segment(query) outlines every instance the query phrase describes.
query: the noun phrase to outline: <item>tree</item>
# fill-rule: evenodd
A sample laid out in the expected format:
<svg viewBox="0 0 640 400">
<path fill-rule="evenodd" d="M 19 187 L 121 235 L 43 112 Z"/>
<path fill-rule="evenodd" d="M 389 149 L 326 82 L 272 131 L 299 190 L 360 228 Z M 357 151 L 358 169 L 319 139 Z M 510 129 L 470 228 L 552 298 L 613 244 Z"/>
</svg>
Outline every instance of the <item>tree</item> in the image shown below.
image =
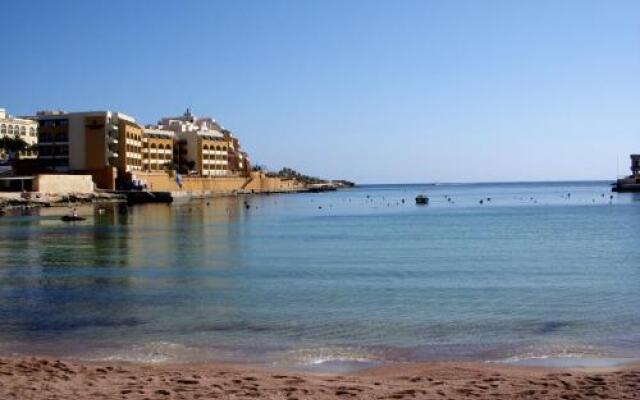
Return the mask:
<svg viewBox="0 0 640 400">
<path fill-rule="evenodd" d="M 20 152 L 32 149 L 32 147 L 25 141 L 23 139 L 16 136 L 15 137 L 7 136 L 2 136 L 0 139 L 0 149 L 2 153 L 8 153 L 9 159 L 14 159 L 16 154 Z"/>
</svg>

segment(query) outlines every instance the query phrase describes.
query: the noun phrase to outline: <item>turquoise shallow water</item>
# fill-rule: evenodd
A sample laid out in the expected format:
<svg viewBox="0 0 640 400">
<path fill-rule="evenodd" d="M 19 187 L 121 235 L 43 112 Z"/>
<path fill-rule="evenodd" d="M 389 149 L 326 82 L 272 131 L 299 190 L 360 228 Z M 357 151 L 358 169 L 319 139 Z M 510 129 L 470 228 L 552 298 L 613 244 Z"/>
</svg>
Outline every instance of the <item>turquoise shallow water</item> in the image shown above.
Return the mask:
<svg viewBox="0 0 640 400">
<path fill-rule="evenodd" d="M 640 196 L 616 193 L 611 200 L 607 182 L 509 184 L 364 186 L 334 193 L 233 197 L 127 208 L 107 207 L 102 215 L 90 206 L 79 209 L 89 220 L 71 225 L 58 220 L 64 209 L 42 209 L 0 218 L 0 353 L 32 353 L 100 359 L 153 361 L 234 360 L 296 367 L 369 365 L 377 362 L 415 360 L 474 360 L 493 361 L 609 359 L 632 358 L 640 355 Z M 432 198 L 429 207 L 415 206 L 413 198 L 423 192 Z"/>
</svg>

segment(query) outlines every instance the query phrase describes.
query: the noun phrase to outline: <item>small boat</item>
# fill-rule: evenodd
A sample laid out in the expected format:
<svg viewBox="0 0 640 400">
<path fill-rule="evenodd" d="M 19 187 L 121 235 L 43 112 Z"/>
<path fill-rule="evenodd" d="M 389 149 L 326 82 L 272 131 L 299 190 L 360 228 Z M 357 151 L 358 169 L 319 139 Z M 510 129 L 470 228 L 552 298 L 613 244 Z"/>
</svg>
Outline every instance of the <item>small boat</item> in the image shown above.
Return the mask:
<svg viewBox="0 0 640 400">
<path fill-rule="evenodd" d="M 429 198 L 426 196 L 422 195 L 418 195 L 417 197 L 416 195 L 415 201 L 417 205 L 428 205 L 429 201 Z"/>
<path fill-rule="evenodd" d="M 61 217 L 61 220 L 65 222 L 69 222 L 82 221 L 86 220 L 86 218 L 75 215 L 66 215 Z"/>
</svg>

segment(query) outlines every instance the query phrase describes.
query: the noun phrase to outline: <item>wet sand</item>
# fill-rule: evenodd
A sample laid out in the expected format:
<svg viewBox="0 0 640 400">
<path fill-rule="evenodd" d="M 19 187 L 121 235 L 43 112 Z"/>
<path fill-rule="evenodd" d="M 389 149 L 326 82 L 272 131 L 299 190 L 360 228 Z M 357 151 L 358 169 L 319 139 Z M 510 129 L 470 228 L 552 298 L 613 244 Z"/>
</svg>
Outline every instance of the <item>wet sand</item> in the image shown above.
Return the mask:
<svg viewBox="0 0 640 400">
<path fill-rule="evenodd" d="M 0 399 L 246 399 L 250 398 L 275 399 L 546 399 L 640 399 L 640 365 L 603 369 L 557 369 L 464 363 L 401 364 L 371 369 L 352 374 L 334 375 L 301 374 L 214 363 L 160 365 L 58 360 L 47 358 L 0 358 Z"/>
</svg>

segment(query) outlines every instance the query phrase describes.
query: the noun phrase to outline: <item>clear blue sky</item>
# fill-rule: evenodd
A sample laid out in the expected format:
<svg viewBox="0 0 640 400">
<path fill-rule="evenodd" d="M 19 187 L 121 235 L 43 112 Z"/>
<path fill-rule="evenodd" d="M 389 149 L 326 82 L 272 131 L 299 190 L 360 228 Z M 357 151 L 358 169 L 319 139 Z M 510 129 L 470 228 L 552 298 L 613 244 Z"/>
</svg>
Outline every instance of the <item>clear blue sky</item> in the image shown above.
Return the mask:
<svg viewBox="0 0 640 400">
<path fill-rule="evenodd" d="M 210 115 L 235 132 L 254 161 L 272 168 L 289 166 L 314 175 L 368 182 L 499 181 L 615 178 L 619 158 L 620 173 L 626 172 L 629 152 L 640 152 L 640 1 L 292 1 L 15 1 L 0 1 L 0 104 L 16 115 L 33 113 L 37 109 L 109 109 L 128 113 L 144 124 L 155 122 L 159 117 L 181 113 L 188 106 L 198 115 Z"/>
</svg>

